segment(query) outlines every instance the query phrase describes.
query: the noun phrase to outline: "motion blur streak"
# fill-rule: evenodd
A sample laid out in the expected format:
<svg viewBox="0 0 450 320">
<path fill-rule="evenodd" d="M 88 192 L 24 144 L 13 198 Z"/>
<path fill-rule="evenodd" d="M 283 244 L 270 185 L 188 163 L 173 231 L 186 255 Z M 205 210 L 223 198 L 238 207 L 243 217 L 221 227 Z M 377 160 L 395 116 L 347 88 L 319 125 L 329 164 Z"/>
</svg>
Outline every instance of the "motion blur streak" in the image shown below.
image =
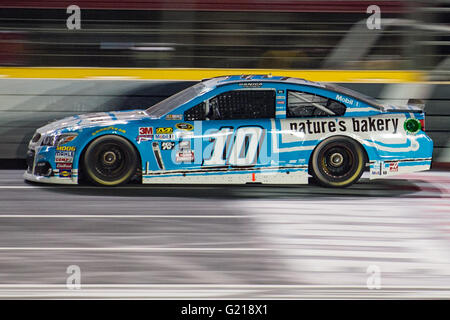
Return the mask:
<svg viewBox="0 0 450 320">
<path fill-rule="evenodd" d="M 225 74 L 270 74 L 274 76 L 287 76 L 301 78 L 306 78 L 311 81 L 342 82 L 373 82 L 374 79 L 387 83 L 406 82 L 415 82 L 422 81 L 427 77 L 425 73 L 417 71 L 398 71 L 386 70 L 382 71 L 370 70 L 333 71 L 327 70 L 287 70 L 265 69 L 169 69 L 154 69 L 148 68 L 144 69 L 108 68 L 18 68 L 6 67 L 0 69 L 0 76 L 5 78 L 52 79 L 78 79 L 113 80 L 132 80 L 136 79 L 153 80 L 200 80 L 207 78 L 221 76 Z"/>
<path fill-rule="evenodd" d="M 366 179 L 348 189 L 338 190 L 310 186 L 212 186 L 130 185 L 110 189 L 90 186 L 44 186 L 24 183 L 21 170 L 0 170 L 0 298 L 202 298 L 450 298 L 450 172 L 434 171 L 370 182 Z M 20 167 L 19 160 L 24 164 L 29 142 L 36 129 L 53 120 L 84 113 L 147 108 L 204 78 L 227 74 L 269 74 L 304 78 L 317 81 L 335 82 L 396 105 L 406 104 L 409 99 L 422 100 L 426 106 L 426 130 L 434 142 L 433 168 L 450 168 L 450 2 L 445 0 L 427 1 L 351 0 L 333 1 L 286 0 L 278 1 L 256 0 L 139 0 L 119 1 L 97 0 L 1 0 L 0 8 L 0 169 Z M 69 265 L 81 269 L 81 290 L 68 290 Z M 372 4 L 380 8 L 380 28 L 369 28 L 367 24 L 375 15 L 366 11 Z M 66 10 L 71 5 L 80 6 L 79 28 L 69 28 L 73 15 Z M 373 274 L 367 270 L 378 270 L 379 289 L 369 289 Z"/>
<path fill-rule="evenodd" d="M 1 201 L 0 297 L 93 297 L 182 298 L 305 298 L 322 297 L 363 298 L 392 297 L 411 298 L 450 297 L 450 172 L 434 171 L 369 182 L 365 180 L 351 188 L 340 190 L 319 188 L 312 186 L 265 186 L 251 185 L 235 187 L 171 186 L 128 186 L 117 188 L 65 187 L 25 184 L 21 178 L 21 171 L 2 170 L 0 174 Z M 81 290 L 66 290 L 66 267 L 77 264 L 81 269 Z M 366 286 L 368 275 L 366 271 L 371 264 L 381 269 L 381 289 L 369 290 Z M 40 210 L 35 210 L 37 198 Z"/>
</svg>

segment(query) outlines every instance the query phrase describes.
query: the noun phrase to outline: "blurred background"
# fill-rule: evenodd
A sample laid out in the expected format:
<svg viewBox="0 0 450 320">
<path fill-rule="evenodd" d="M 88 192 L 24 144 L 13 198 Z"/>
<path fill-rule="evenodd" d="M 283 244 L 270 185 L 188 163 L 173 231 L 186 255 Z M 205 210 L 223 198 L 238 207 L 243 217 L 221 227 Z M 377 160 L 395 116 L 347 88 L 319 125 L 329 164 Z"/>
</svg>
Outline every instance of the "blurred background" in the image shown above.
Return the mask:
<svg viewBox="0 0 450 320">
<path fill-rule="evenodd" d="M 1 0 L 0 5 L 0 132 L 4 138 L 0 143 L 0 159 L 14 159 L 23 162 L 28 142 L 36 128 L 50 121 L 70 115 L 88 112 L 146 108 L 203 78 L 228 74 L 267 73 L 305 78 L 310 80 L 336 82 L 391 103 L 404 104 L 410 97 L 426 101 L 427 131 L 435 142 L 434 165 L 450 162 L 448 143 L 450 122 L 450 91 L 446 81 L 450 81 L 450 1 L 370 1 L 236 0 L 132 0 L 128 1 L 80 0 L 76 1 L 36 0 Z M 377 6 L 381 20 L 378 27 L 374 25 L 374 12 L 368 6 Z M 74 5 L 81 9 L 75 14 Z"/>
<path fill-rule="evenodd" d="M 268 0 L 132 0 L 128 1 L 80 0 L 76 1 L 36 0 L 0 0 L 0 134 L 4 137 L 0 143 L 0 159 L 11 159 L 23 165 L 27 144 L 35 129 L 50 121 L 70 115 L 89 112 L 146 108 L 203 78 L 228 74 L 267 73 L 305 78 L 310 80 L 335 82 L 391 103 L 404 104 L 410 98 L 426 100 L 427 131 L 435 142 L 434 165 L 450 162 L 448 143 L 450 122 L 450 91 L 446 81 L 450 81 L 450 1 L 390 1 L 338 0 L 332 1 Z M 380 24 L 374 27 L 374 11 L 368 8 L 374 5 L 379 8 Z M 81 8 L 76 14 L 71 6 Z"/>
<path fill-rule="evenodd" d="M 450 69 L 450 1 L 391 1 L 337 0 L 333 1 L 267 0 L 0 0 L 0 169 L 12 168 L 21 170 L 0 170 L 0 297 L 47 297 L 256 298 L 342 297 L 347 298 L 423 298 L 450 297 Z M 369 182 L 364 175 L 361 182 L 347 189 L 326 189 L 315 186 L 208 186 L 132 185 L 115 188 L 44 186 L 25 184 L 22 179 L 27 144 L 36 129 L 50 121 L 72 115 L 90 112 L 146 108 L 203 78 L 221 75 L 266 73 L 337 83 L 394 104 L 404 104 L 412 98 L 425 100 L 426 132 L 434 141 L 433 168 L 438 170 Z M 83 290 L 68 291 L 66 287 L 69 265 L 80 266 Z M 380 28 L 369 28 L 367 23 L 374 14 L 366 10 L 372 5 L 380 7 Z M 374 278 L 381 279 L 382 290 L 371 290 L 368 286 Z M 79 27 L 75 27 L 73 5 L 80 7 Z"/>
<path fill-rule="evenodd" d="M 439 71 L 431 77 L 437 80 L 450 80 L 450 61 L 448 57 L 450 50 L 450 7 L 448 1 L 366 1 L 356 0 L 338 1 L 266 0 L 182 0 L 114 1 L 92 0 L 65 1 L 45 0 L 40 1 L 12 0 L 2 0 L 0 4 L 1 42 L 0 61 L 2 65 L 26 66 L 69 67 L 220 68 L 308 69 L 415 70 Z M 65 9 L 70 5 L 78 5 L 81 9 L 81 29 L 69 32 L 66 27 L 67 14 Z M 365 12 L 369 5 L 378 5 L 381 10 L 382 28 L 369 30 L 366 25 L 366 19 L 371 15 Z"/>
</svg>

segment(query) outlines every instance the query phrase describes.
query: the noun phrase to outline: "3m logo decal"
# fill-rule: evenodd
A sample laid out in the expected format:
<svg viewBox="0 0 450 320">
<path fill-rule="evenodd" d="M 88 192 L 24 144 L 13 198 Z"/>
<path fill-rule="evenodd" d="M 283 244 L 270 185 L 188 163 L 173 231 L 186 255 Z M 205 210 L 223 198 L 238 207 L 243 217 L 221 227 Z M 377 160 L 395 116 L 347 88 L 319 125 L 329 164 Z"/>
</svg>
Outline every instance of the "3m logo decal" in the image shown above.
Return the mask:
<svg viewBox="0 0 450 320">
<path fill-rule="evenodd" d="M 152 135 L 153 133 L 153 127 L 140 127 L 139 130 L 139 135 Z"/>
<path fill-rule="evenodd" d="M 153 138 L 153 127 L 139 127 L 139 133 L 136 139 L 137 142 L 152 140 Z"/>
</svg>

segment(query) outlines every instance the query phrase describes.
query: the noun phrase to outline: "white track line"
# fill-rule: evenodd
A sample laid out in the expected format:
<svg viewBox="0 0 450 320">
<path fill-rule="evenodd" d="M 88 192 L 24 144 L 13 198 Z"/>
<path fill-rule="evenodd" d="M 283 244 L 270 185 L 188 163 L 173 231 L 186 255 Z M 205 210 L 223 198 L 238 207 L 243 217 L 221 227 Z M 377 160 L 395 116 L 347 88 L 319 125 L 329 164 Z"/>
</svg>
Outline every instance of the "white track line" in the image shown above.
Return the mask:
<svg viewBox="0 0 450 320">
<path fill-rule="evenodd" d="M 0 251 L 110 251 L 133 252 L 193 252 L 216 251 L 220 252 L 225 251 L 272 251 L 276 249 L 264 248 L 243 248 L 211 247 L 182 247 L 178 248 L 166 247 L 0 247 Z"/>
<path fill-rule="evenodd" d="M 55 215 L 22 215 L 18 214 L 8 215 L 1 215 L 0 213 L 0 218 L 149 218 L 174 219 L 178 218 L 187 219 L 191 218 L 194 219 L 226 219 L 235 218 L 239 219 L 244 218 L 251 218 L 251 216 L 245 215 L 247 216 L 219 215 Z"/>
<path fill-rule="evenodd" d="M 368 290 L 366 286 L 348 285 L 308 285 L 274 284 L 81 284 L 82 288 L 91 289 L 104 288 L 134 288 L 138 289 L 155 288 L 171 289 L 174 288 L 220 288 L 224 289 L 229 288 L 233 289 L 237 288 L 246 289 L 257 289 L 261 288 L 278 289 L 322 289 L 357 290 L 361 289 Z M 409 290 L 413 289 L 418 290 L 450 290 L 450 286 L 412 286 L 387 286 L 383 285 L 381 289 L 372 291 L 393 290 Z M 68 285 L 64 284 L 0 284 L 0 288 L 57 288 L 66 289 Z"/>
<path fill-rule="evenodd" d="M 131 189 L 129 190 L 140 189 L 153 190 L 156 185 L 129 186 L 123 187 L 113 187 L 91 186 L 85 186 L 74 184 L 61 184 L 59 185 L 48 185 L 26 186 L 0 186 L 0 189 L 59 189 L 63 188 L 80 189 L 95 189 L 124 190 Z M 164 186 L 158 185 L 158 189 L 175 189 L 177 188 L 180 189 L 184 187 L 180 186 Z"/>
</svg>

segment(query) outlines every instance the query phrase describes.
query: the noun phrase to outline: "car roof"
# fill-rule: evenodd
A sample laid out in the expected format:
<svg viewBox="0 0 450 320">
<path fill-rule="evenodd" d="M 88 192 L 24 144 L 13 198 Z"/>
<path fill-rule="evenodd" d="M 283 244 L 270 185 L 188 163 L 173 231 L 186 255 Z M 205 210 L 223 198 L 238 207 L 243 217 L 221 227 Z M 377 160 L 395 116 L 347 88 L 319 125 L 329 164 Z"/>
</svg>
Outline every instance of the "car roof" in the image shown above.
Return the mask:
<svg viewBox="0 0 450 320">
<path fill-rule="evenodd" d="M 205 85 L 211 89 L 214 89 L 221 86 L 234 83 L 269 82 L 293 84 L 311 86 L 309 87 L 321 88 L 338 93 L 347 95 L 348 96 L 362 101 L 374 107 L 379 109 L 384 107 L 383 103 L 373 98 L 347 88 L 334 84 L 315 82 L 304 79 L 284 76 L 273 76 L 269 74 L 257 75 L 259 74 L 251 74 L 247 75 L 234 75 L 222 76 L 201 80 Z"/>
<path fill-rule="evenodd" d="M 221 76 L 202 80 L 207 86 L 212 87 L 217 87 L 225 85 L 234 83 L 251 82 L 279 82 L 293 84 L 298 84 L 311 86 L 325 88 L 325 86 L 319 82 L 315 82 L 304 79 L 291 77 L 279 76 L 273 76 L 269 74 L 258 75 L 256 74 L 251 74 L 249 75 L 235 75 Z"/>
</svg>

